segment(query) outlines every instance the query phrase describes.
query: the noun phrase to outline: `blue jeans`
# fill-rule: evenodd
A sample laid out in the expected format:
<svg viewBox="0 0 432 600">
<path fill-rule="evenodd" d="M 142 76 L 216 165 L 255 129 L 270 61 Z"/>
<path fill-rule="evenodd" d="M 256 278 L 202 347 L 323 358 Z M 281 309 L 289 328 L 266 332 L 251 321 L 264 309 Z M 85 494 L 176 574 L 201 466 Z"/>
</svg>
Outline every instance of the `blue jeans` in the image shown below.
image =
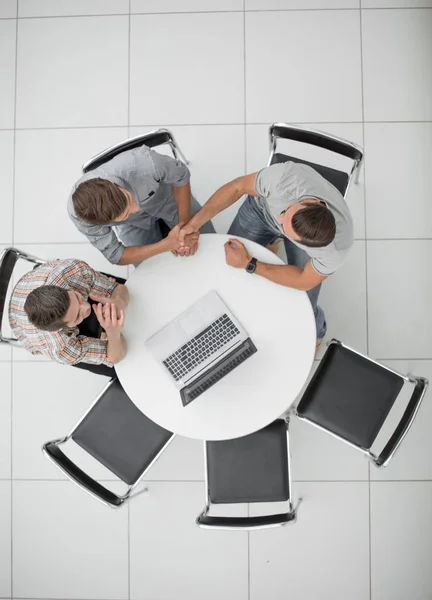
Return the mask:
<svg viewBox="0 0 432 600">
<path fill-rule="evenodd" d="M 282 238 L 284 243 L 288 264 L 303 268 L 310 258 L 305 251 L 294 244 L 286 237 L 282 235 L 276 228 L 273 228 L 267 223 L 260 207 L 256 201 L 252 196 L 248 196 L 241 207 L 229 229 L 228 234 L 234 237 L 242 237 L 249 239 L 266 247 L 273 243 L 277 238 Z M 318 298 L 321 287 L 321 283 L 307 292 L 314 312 L 317 334 L 317 338 L 323 338 L 326 332 L 326 324 L 324 312 L 318 305 Z"/>
<path fill-rule="evenodd" d="M 125 247 L 140 245 L 148 245 L 156 243 L 163 239 L 164 233 L 161 227 L 161 219 L 157 217 L 152 217 L 151 227 L 147 229 L 141 228 L 135 224 L 133 225 L 125 223 L 115 227 L 118 236 Z M 191 196 L 191 216 L 195 215 L 201 208 L 201 206 L 196 199 Z M 178 224 L 178 213 L 170 220 L 163 219 L 167 228 L 171 229 Z M 215 230 L 210 220 L 200 229 L 200 233 L 215 233 Z M 134 265 L 137 266 L 139 262 Z"/>
</svg>

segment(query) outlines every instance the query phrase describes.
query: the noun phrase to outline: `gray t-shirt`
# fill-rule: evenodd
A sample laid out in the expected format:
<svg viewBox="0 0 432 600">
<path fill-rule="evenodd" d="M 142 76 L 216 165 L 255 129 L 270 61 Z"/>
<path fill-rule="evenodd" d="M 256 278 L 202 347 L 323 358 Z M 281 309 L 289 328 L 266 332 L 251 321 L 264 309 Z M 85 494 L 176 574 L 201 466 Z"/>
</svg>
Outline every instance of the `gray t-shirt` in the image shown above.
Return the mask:
<svg viewBox="0 0 432 600">
<path fill-rule="evenodd" d="M 263 169 L 258 173 L 255 183 L 255 189 L 258 196 L 257 201 L 261 208 L 268 224 L 278 232 L 283 234 L 282 225 L 277 221 L 277 217 L 291 204 L 307 198 L 314 198 L 323 201 L 333 214 L 336 222 L 336 236 L 332 243 L 325 247 L 313 248 L 307 247 L 289 238 L 292 243 L 301 248 L 310 256 L 314 269 L 320 274 L 326 276 L 330 275 L 341 265 L 353 244 L 353 224 L 350 212 L 345 200 L 338 190 L 311 167 L 303 164 L 290 161 L 272 165 Z"/>
<path fill-rule="evenodd" d="M 111 263 L 118 263 L 125 248 L 112 228 L 121 222 L 101 226 L 89 224 L 77 217 L 74 210 L 72 199 L 72 194 L 80 183 L 91 179 L 98 178 L 106 179 L 130 192 L 135 200 L 139 204 L 140 210 L 130 215 L 124 222 L 147 230 L 151 228 L 154 218 L 161 218 L 170 221 L 177 215 L 177 207 L 172 192 L 172 186 L 180 187 L 190 182 L 190 172 L 183 162 L 158 153 L 145 146 L 121 153 L 108 162 L 82 176 L 75 184 L 69 198 L 67 207 L 69 216 L 80 232 L 84 234 L 95 247 L 99 249 Z"/>
</svg>

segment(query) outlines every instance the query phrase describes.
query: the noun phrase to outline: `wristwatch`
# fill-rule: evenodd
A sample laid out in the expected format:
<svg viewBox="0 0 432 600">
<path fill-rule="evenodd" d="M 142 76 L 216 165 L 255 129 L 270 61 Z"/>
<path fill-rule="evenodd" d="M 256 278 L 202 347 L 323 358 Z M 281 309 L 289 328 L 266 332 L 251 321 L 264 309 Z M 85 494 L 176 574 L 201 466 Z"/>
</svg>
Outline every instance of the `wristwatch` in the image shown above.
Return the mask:
<svg viewBox="0 0 432 600">
<path fill-rule="evenodd" d="M 248 264 L 245 269 L 248 273 L 253 274 L 255 271 L 257 263 L 257 259 L 255 258 L 251 258 L 250 262 Z"/>
</svg>

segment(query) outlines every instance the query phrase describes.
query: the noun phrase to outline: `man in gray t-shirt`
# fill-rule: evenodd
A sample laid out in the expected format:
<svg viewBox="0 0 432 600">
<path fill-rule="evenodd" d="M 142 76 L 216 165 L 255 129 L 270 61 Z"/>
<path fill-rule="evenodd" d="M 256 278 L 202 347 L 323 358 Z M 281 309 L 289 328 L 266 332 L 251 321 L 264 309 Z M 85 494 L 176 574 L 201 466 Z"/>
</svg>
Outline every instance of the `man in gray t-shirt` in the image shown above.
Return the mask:
<svg viewBox="0 0 432 600">
<path fill-rule="evenodd" d="M 68 214 L 75 225 L 110 262 L 123 265 L 139 262 L 162 252 L 170 250 L 175 254 L 190 255 L 196 251 L 199 233 L 194 233 L 189 239 L 187 248 L 179 242 L 179 223 L 186 223 L 202 206 L 191 196 L 190 183 L 190 172 L 183 162 L 158 153 L 145 146 L 134 149 L 123 152 L 107 162 L 82 176 L 75 185 L 68 201 Z M 211 234 L 214 229 L 210 221 L 200 231 Z M 172 230 L 164 239 L 164 230 Z"/>
<path fill-rule="evenodd" d="M 263 263 L 250 256 L 242 243 L 234 238 L 225 245 L 227 263 L 232 267 L 244 268 L 279 284 L 307 291 L 315 314 L 318 345 L 326 333 L 325 315 L 317 303 L 321 283 L 342 264 L 353 243 L 353 223 L 347 204 L 338 190 L 311 167 L 300 163 L 289 161 L 267 167 L 256 173 L 240 177 L 221 187 L 180 232 L 180 239 L 197 231 L 209 219 L 241 198 L 247 196 L 228 232 L 232 236 L 244 237 L 267 247 L 280 237 L 284 240 L 288 264 L 283 266 Z"/>
</svg>

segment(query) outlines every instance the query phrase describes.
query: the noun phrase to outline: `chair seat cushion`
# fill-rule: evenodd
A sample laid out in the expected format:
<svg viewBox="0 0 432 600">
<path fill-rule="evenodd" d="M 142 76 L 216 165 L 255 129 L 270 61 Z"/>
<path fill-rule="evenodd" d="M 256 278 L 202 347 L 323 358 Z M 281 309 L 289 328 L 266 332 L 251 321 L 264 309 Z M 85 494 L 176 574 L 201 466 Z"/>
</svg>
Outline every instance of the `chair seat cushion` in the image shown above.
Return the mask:
<svg viewBox="0 0 432 600">
<path fill-rule="evenodd" d="M 298 415 L 305 418 L 361 448 L 370 449 L 380 430 L 404 383 L 403 378 L 366 358 L 334 342 L 328 348 L 297 408 Z"/>
<path fill-rule="evenodd" d="M 210 501 L 214 504 L 225 503 L 272 502 L 289 500 L 289 483 L 286 429 L 284 420 L 278 420 L 263 429 L 250 435 L 232 440 L 206 442 L 207 454 L 208 484 Z"/>
<path fill-rule="evenodd" d="M 117 379 L 108 388 L 72 434 L 72 439 L 119 478 L 129 485 L 137 481 L 156 456 L 170 439 L 173 434 L 156 424 L 143 414 L 128 397 Z"/>
<path fill-rule="evenodd" d="M 323 177 L 339 190 L 343 197 L 344 196 L 348 186 L 349 181 L 349 177 L 347 173 L 328 167 L 279 153 L 275 153 L 272 159 L 272 164 L 283 163 L 288 161 L 292 161 L 298 163 L 305 164 L 313 168 Z"/>
</svg>

